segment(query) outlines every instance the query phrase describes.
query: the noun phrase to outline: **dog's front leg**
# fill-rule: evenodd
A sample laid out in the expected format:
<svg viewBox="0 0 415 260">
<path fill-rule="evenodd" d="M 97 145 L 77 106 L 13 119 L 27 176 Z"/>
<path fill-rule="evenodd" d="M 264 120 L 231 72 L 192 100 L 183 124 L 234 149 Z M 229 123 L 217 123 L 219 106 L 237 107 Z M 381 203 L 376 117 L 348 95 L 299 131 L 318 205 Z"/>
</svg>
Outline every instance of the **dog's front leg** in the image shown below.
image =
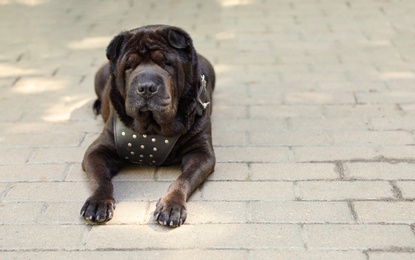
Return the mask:
<svg viewBox="0 0 415 260">
<path fill-rule="evenodd" d="M 83 168 L 89 178 L 94 191 L 92 195 L 87 199 L 81 210 L 81 215 L 88 221 L 99 223 L 108 221 L 112 218 L 115 207 L 115 201 L 113 195 L 113 185 L 110 179 L 115 175 L 116 175 L 123 165 L 123 161 L 119 159 L 115 148 L 113 138 L 110 132 L 105 130 L 101 135 L 88 149 L 85 155 L 83 163 Z"/>
<path fill-rule="evenodd" d="M 186 206 L 186 202 L 195 189 L 213 172 L 215 163 L 215 157 L 213 151 L 210 150 L 206 152 L 195 152 L 187 154 L 183 159 L 182 164 L 182 173 L 170 186 L 166 194 L 158 201 L 154 215 L 155 219 L 162 225 L 173 227 L 177 227 L 184 223 L 187 217 Z"/>
</svg>

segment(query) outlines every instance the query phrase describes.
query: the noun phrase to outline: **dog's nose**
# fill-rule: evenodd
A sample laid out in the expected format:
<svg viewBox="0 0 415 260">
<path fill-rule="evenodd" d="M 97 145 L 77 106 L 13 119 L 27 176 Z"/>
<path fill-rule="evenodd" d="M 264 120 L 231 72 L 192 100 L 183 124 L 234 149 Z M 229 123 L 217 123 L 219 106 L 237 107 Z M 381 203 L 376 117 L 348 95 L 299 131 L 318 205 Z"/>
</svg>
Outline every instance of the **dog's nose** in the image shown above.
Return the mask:
<svg viewBox="0 0 415 260">
<path fill-rule="evenodd" d="M 152 96 L 156 93 L 158 92 L 159 87 L 155 82 L 151 81 L 144 81 L 146 82 L 142 82 L 138 83 L 137 88 L 138 94 L 143 97 L 146 98 L 148 98 Z"/>
</svg>

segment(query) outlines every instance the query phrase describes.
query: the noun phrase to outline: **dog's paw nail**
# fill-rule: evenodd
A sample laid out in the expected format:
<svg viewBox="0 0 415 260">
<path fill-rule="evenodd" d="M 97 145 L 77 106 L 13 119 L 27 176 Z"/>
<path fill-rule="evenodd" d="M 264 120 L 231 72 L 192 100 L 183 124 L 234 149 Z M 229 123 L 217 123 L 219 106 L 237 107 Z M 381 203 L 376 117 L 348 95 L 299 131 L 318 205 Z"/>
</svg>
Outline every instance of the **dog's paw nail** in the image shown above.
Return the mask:
<svg viewBox="0 0 415 260">
<path fill-rule="evenodd" d="M 163 225 L 167 226 L 167 222 L 168 221 L 164 220 Z"/>
<path fill-rule="evenodd" d="M 173 221 L 170 221 L 170 224 L 168 225 L 173 226 Z"/>
</svg>

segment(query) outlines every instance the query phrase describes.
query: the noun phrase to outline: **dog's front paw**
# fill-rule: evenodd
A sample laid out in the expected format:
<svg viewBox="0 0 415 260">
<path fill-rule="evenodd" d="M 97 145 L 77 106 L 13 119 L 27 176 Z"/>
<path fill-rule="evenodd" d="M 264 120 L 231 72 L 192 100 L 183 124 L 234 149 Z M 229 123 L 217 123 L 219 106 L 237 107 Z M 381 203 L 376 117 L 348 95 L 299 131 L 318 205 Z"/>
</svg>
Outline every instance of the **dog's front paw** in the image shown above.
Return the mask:
<svg viewBox="0 0 415 260">
<path fill-rule="evenodd" d="M 155 219 L 159 224 L 170 227 L 177 227 L 181 225 L 186 221 L 187 213 L 184 201 L 182 202 L 175 201 L 171 199 L 161 198 L 157 204 L 154 214 Z"/>
<path fill-rule="evenodd" d="M 89 197 L 83 206 L 80 213 L 82 217 L 83 217 L 87 220 L 96 223 L 101 223 L 109 221 L 113 216 L 115 208 L 115 200 L 111 198 L 107 199 L 100 199 L 96 198 L 93 196 Z"/>
</svg>

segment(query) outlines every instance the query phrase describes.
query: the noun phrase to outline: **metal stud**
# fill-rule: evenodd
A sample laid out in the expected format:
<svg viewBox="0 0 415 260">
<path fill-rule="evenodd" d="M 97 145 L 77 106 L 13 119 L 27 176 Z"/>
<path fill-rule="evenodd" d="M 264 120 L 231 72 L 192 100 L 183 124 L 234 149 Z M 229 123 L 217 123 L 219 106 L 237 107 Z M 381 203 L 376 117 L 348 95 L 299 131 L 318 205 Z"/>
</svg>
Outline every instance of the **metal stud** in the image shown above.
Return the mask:
<svg viewBox="0 0 415 260">
<path fill-rule="evenodd" d="M 141 145 L 140 148 L 143 149 L 146 147 L 143 145 Z"/>
<path fill-rule="evenodd" d="M 156 142 L 156 139 L 154 138 L 152 138 L 152 142 Z"/>
<path fill-rule="evenodd" d="M 132 151 L 129 153 L 132 155 L 136 154 Z"/>
<path fill-rule="evenodd" d="M 128 143 L 128 147 L 132 147 L 132 144 L 130 143 Z"/>
<path fill-rule="evenodd" d="M 169 140 L 167 140 L 163 141 L 167 144 L 169 143 Z"/>
<path fill-rule="evenodd" d="M 155 146 L 153 149 L 153 151 L 157 151 L 158 150 Z"/>
<path fill-rule="evenodd" d="M 123 135 L 121 136 L 125 136 L 125 132 L 120 133 Z"/>
<path fill-rule="evenodd" d="M 140 158 L 144 158 L 144 155 L 142 154 L 139 155 Z"/>
<path fill-rule="evenodd" d="M 153 158 L 153 155 L 151 154 L 148 156 L 151 158 Z"/>
<path fill-rule="evenodd" d="M 133 134 L 132 136 L 135 140 L 137 137 L 137 135 Z"/>
<path fill-rule="evenodd" d="M 144 133 L 143 138 L 147 138 L 147 135 L 145 134 Z"/>
</svg>

